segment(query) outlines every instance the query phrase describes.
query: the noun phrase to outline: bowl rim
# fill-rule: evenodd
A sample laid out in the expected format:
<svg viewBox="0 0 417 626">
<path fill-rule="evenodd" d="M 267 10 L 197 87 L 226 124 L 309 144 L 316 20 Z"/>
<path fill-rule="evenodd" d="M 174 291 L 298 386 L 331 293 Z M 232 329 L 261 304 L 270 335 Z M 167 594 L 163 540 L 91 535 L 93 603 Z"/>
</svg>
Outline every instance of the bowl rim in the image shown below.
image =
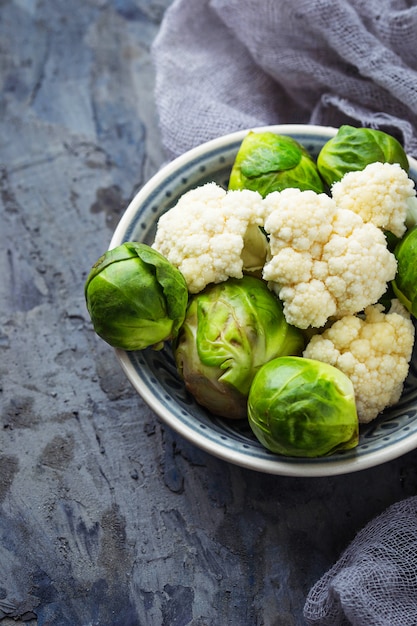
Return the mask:
<svg viewBox="0 0 417 626">
<path fill-rule="evenodd" d="M 142 200 L 147 197 L 150 191 L 161 183 L 164 179 L 169 178 L 179 168 L 190 160 L 196 158 L 206 152 L 224 147 L 231 143 L 241 141 L 250 131 L 259 132 L 263 132 L 268 131 L 290 135 L 294 133 L 298 134 L 302 133 L 308 135 L 324 135 L 330 139 L 335 135 L 338 129 L 331 126 L 308 125 L 298 124 L 278 124 L 276 125 L 268 125 L 243 129 L 224 135 L 212 139 L 192 148 L 170 161 L 162 165 L 160 169 L 138 190 L 129 203 L 117 225 L 109 244 L 109 249 L 113 248 L 123 243 L 123 234 L 135 213 Z"/>
<path fill-rule="evenodd" d="M 406 438 L 401 439 L 390 446 L 351 458 L 332 460 L 328 456 L 322 464 L 317 458 L 313 464 L 309 459 L 296 459 L 297 463 L 287 462 L 280 457 L 268 459 L 251 456 L 236 450 L 231 450 L 218 443 L 209 440 L 203 435 L 190 428 L 156 398 L 149 387 L 138 375 L 126 351 L 114 349 L 117 358 L 127 378 L 145 402 L 163 422 L 195 446 L 220 459 L 247 469 L 269 474 L 297 477 L 325 477 L 350 473 L 368 469 L 395 459 L 417 448 L 417 432 Z M 232 143 L 241 141 L 250 131 L 259 132 L 267 131 L 286 134 L 332 137 L 337 133 L 337 128 L 330 126 L 295 124 L 275 124 L 242 129 L 210 140 L 194 147 L 165 164 L 140 188 L 129 203 L 117 225 L 109 244 L 109 250 L 125 242 L 124 234 L 142 202 L 154 188 L 158 187 L 166 178 L 170 178 L 183 165 L 207 152 L 227 146 Z M 417 160 L 407 155 L 411 166 L 417 171 Z"/>
<path fill-rule="evenodd" d="M 161 418 L 163 422 L 191 443 L 208 453 L 220 459 L 245 468 L 263 473 L 294 477 L 322 477 L 352 473 L 374 467 L 395 459 L 411 451 L 417 447 L 417 435 L 401 440 L 392 446 L 353 458 L 333 460 L 329 456 L 322 463 L 316 458 L 314 464 L 307 459 L 297 459 L 295 463 L 287 462 L 280 457 L 268 459 L 251 456 L 238 451 L 227 449 L 219 443 L 208 440 L 205 436 L 191 429 L 166 408 L 158 399 L 153 396 L 148 386 L 144 384 L 141 378 L 136 376 L 136 371 L 124 350 L 115 349 L 116 355 L 123 370 L 135 389 L 150 408 Z"/>
</svg>

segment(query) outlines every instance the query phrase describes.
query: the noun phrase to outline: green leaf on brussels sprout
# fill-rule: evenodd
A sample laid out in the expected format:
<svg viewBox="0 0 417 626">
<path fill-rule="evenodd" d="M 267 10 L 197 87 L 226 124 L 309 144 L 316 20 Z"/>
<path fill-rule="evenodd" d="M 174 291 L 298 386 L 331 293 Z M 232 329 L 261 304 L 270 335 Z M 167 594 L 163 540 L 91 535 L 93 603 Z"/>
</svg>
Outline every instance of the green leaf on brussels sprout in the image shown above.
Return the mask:
<svg viewBox="0 0 417 626">
<path fill-rule="evenodd" d="M 256 437 L 264 447 L 275 453 L 287 456 L 304 457 L 317 457 L 331 454 L 336 451 L 354 448 L 358 444 L 359 434 L 359 427 L 352 382 L 344 373 L 327 363 L 296 356 L 283 356 L 270 361 L 261 367 L 253 380 L 248 399 L 248 415 L 249 423 Z"/>
<path fill-rule="evenodd" d="M 161 348 L 164 342 L 175 337 L 184 319 L 188 300 L 188 292 L 186 282 L 179 270 L 169 263 L 165 257 L 146 244 L 135 242 L 127 242 L 103 254 L 93 266 L 85 283 L 85 295 L 87 307 L 96 333 L 104 340 L 114 347 L 129 350 L 140 350 L 148 347 Z"/>
<path fill-rule="evenodd" d="M 246 418 L 246 400 L 253 377 L 262 364 L 282 354 L 300 354 L 304 346 L 304 338 L 301 331 L 287 324 L 280 301 L 268 288 L 265 282 L 252 276 L 245 276 L 241 279 L 230 279 L 222 283 L 209 285 L 204 291 L 191 297 L 184 323 L 173 346 L 178 371 L 184 380 L 187 388 L 197 401 L 214 414 L 232 418 Z"/>
<path fill-rule="evenodd" d="M 329 187 L 335 182 L 339 180 L 348 172 L 362 170 L 369 164 L 375 162 L 398 163 L 407 173 L 409 169 L 409 164 L 407 156 L 399 141 L 384 131 L 362 127 L 358 128 L 347 125 L 342 125 L 335 136 L 326 142 L 320 151 L 317 160 L 318 171 Z"/>
<path fill-rule="evenodd" d="M 324 186 L 318 172 L 316 164 L 305 148 L 301 144 L 291 137 L 270 132 L 257 132 L 251 131 L 246 135 L 241 144 L 233 165 L 229 181 L 229 189 L 248 189 L 259 192 L 263 197 L 274 191 L 280 191 L 288 187 L 294 187 L 304 190 L 311 189 L 319 193 L 324 191 Z"/>
<path fill-rule="evenodd" d="M 414 317 L 417 317 L 417 225 L 409 230 L 395 248 L 394 253 L 397 260 L 397 273 L 392 285 L 395 294 L 400 301 Z"/>
</svg>

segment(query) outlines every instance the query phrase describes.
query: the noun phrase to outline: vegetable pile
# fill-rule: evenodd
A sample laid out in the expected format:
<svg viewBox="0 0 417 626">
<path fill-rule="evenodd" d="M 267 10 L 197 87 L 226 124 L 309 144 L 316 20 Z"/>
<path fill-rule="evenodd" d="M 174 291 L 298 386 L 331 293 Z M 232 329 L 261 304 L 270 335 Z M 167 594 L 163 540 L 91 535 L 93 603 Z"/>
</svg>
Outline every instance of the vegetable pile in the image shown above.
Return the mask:
<svg viewBox="0 0 417 626">
<path fill-rule="evenodd" d="M 417 198 L 413 180 L 408 177 L 408 159 L 399 141 L 382 131 L 344 126 L 324 145 L 315 161 L 295 139 L 270 132 L 251 132 L 243 139 L 231 171 L 227 190 L 211 182 L 186 192 L 173 207 L 159 218 L 153 246 L 130 241 L 106 252 L 92 268 L 85 285 L 85 296 L 94 329 L 109 345 L 126 350 L 159 349 L 168 341 L 171 345 L 179 374 L 196 401 L 212 413 L 230 419 L 247 419 L 256 438 L 273 453 L 301 457 L 323 456 L 358 445 L 360 424 L 374 420 L 383 410 L 399 401 L 409 369 L 415 334 L 413 319 L 417 313 Z"/>
</svg>

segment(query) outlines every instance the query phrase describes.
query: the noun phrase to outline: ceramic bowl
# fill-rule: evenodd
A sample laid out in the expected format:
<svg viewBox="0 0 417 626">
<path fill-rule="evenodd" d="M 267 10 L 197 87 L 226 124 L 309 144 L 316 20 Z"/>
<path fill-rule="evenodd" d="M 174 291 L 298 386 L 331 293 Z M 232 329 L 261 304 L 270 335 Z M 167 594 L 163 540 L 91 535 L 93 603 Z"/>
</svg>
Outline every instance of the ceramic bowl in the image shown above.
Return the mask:
<svg viewBox="0 0 417 626">
<path fill-rule="evenodd" d="M 224 460 L 246 468 L 272 474 L 292 476 L 325 476 L 348 473 L 376 466 L 400 456 L 417 447 L 417 351 L 415 350 L 403 394 L 398 404 L 387 410 L 374 421 L 361 427 L 359 445 L 353 450 L 341 452 L 325 458 L 305 459 L 280 456 L 267 451 L 254 437 L 246 421 L 230 421 L 215 417 L 197 404 L 186 390 L 176 371 L 170 347 L 166 345 L 162 351 L 147 350 L 135 352 L 115 351 L 127 377 L 144 400 L 166 424 L 195 445 Z M 243 130 L 221 137 L 194 148 L 163 167 L 137 194 L 127 208 L 115 231 L 110 244 L 111 248 L 127 241 L 153 242 L 157 221 L 160 215 L 176 203 L 179 197 L 189 189 L 212 180 L 226 187 L 230 170 L 239 147 L 248 130 Z M 316 157 L 322 145 L 337 132 L 335 128 L 306 125 L 281 125 L 254 129 L 258 131 L 268 130 L 292 136 L 306 147 Z M 410 159 L 410 176 L 417 181 L 417 161 Z"/>
</svg>

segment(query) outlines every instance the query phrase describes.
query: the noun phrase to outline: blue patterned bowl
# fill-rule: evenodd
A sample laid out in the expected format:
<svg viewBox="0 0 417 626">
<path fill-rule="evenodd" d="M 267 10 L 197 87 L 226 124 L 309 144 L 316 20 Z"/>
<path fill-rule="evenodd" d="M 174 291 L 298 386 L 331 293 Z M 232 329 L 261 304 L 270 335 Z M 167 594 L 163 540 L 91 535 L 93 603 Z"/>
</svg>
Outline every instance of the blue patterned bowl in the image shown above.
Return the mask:
<svg viewBox="0 0 417 626">
<path fill-rule="evenodd" d="M 247 468 L 272 474 L 294 476 L 324 476 L 348 473 L 378 465 L 398 457 L 417 447 L 417 351 L 415 348 L 409 374 L 399 403 L 382 414 L 375 421 L 361 427 L 360 441 L 357 448 L 324 458 L 307 459 L 279 456 L 263 448 L 254 437 L 246 421 L 230 421 L 215 417 L 199 406 L 185 389 L 176 371 L 170 347 L 166 346 L 162 351 L 145 350 L 138 352 L 115 351 L 127 377 L 145 401 L 163 421 L 184 437 L 206 451 L 222 459 Z M 189 189 L 209 181 L 227 186 L 229 173 L 239 146 L 248 131 L 244 130 L 215 139 L 189 151 L 162 168 L 136 195 L 126 210 L 116 229 L 110 244 L 111 248 L 127 241 L 139 241 L 151 244 L 154 238 L 157 220 L 161 214 L 174 205 L 180 196 Z M 281 125 L 266 128 L 278 133 L 290 135 L 300 142 L 315 156 L 326 141 L 336 133 L 335 128 L 300 125 Z M 410 159 L 410 175 L 417 183 L 417 161 Z"/>
</svg>

